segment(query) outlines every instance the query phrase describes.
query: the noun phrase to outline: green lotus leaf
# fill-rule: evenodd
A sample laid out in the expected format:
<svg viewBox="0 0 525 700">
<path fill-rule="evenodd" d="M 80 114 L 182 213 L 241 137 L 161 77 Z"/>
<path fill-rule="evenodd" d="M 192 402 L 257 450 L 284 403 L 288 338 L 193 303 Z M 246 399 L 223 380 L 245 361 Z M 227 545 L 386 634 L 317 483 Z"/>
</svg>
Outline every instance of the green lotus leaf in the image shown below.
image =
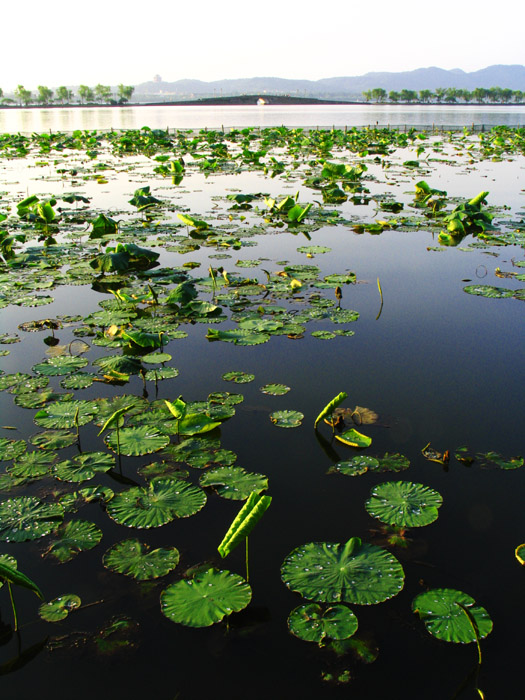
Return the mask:
<svg viewBox="0 0 525 700">
<path fill-rule="evenodd" d="M 238 329 L 220 331 L 213 329 L 209 329 L 206 338 L 211 341 L 219 340 L 232 343 L 236 345 L 246 346 L 257 345 L 265 343 L 270 339 L 270 335 L 262 332 L 256 332 L 240 328 Z"/>
<path fill-rule="evenodd" d="M 90 387 L 94 381 L 94 377 L 92 374 L 83 372 L 78 372 L 68 376 L 61 380 L 60 384 L 62 388 L 67 389 L 82 389 Z"/>
<path fill-rule="evenodd" d="M 24 373 L 14 373 L 0 376 L 0 391 L 2 391 L 26 382 L 31 379 L 31 375 Z"/>
<path fill-rule="evenodd" d="M 307 246 L 301 246 L 297 248 L 297 251 L 305 254 L 310 255 L 321 254 L 331 252 L 331 248 L 325 246 L 313 245 Z"/>
<path fill-rule="evenodd" d="M 148 546 L 134 539 L 130 539 L 117 543 L 108 549 L 102 558 L 104 566 L 114 572 L 129 576 L 141 581 L 155 579 L 164 576 L 177 567 L 180 556 L 178 550 L 174 547 L 157 549 L 150 551 Z"/>
<path fill-rule="evenodd" d="M 168 445 L 170 441 L 169 437 L 163 434 L 153 427 L 147 425 L 145 426 L 130 427 L 119 430 L 119 436 L 117 441 L 117 430 L 113 431 L 106 436 L 105 441 L 109 448 L 115 452 L 118 452 L 118 444 L 120 444 L 120 454 L 128 456 L 140 456 L 156 452 L 162 449 Z"/>
<path fill-rule="evenodd" d="M 213 487 L 218 494 L 225 498 L 233 500 L 244 500 L 249 497 L 251 492 L 259 493 L 268 488 L 268 478 L 263 475 L 256 473 L 246 472 L 243 468 L 236 466 L 224 466 L 206 472 L 200 477 L 199 482 L 202 487 Z"/>
<path fill-rule="evenodd" d="M 3 567 L 8 567 L 10 570 L 17 569 L 17 560 L 13 557 L 7 554 L 0 554 L 0 570 L 7 570 Z M 4 581 L 0 575 L 0 590 L 4 584 Z"/>
<path fill-rule="evenodd" d="M 261 393 L 277 396 L 284 395 L 290 391 L 290 387 L 283 384 L 269 383 L 271 384 L 267 384 L 260 388 Z"/>
<path fill-rule="evenodd" d="M 343 323 L 356 322 L 359 318 L 359 312 L 350 310 L 342 309 L 336 309 L 329 315 L 332 322 L 338 324 Z"/>
<path fill-rule="evenodd" d="M 188 412 L 183 419 L 179 421 L 178 429 L 181 435 L 193 435 L 208 432 L 220 426 L 220 422 L 209 416 L 203 413 L 190 413 Z"/>
<path fill-rule="evenodd" d="M 47 535 L 58 527 L 63 518 L 64 510 L 59 504 L 45 503 L 39 498 L 24 496 L 16 498 L 9 499 L 0 503 L 0 540 L 10 542 L 20 542 L 37 539 Z"/>
<path fill-rule="evenodd" d="M 222 379 L 226 381 L 232 381 L 236 383 L 249 383 L 255 379 L 255 375 L 246 373 L 242 371 L 232 371 L 226 373 L 222 375 Z"/>
<path fill-rule="evenodd" d="M 223 449 L 203 449 L 191 453 L 183 459 L 187 464 L 194 468 L 201 469 L 220 466 L 225 467 L 232 466 L 237 459 L 237 455 L 232 451 Z"/>
<path fill-rule="evenodd" d="M 357 616 L 345 605 L 339 604 L 323 609 L 320 605 L 313 603 L 300 606 L 292 610 L 288 618 L 288 627 L 293 634 L 303 640 L 320 643 L 326 638 L 337 640 L 347 639 L 355 633 L 358 627 Z"/>
<path fill-rule="evenodd" d="M 60 401 L 49 404 L 44 408 L 37 412 L 34 418 L 35 423 L 45 428 L 51 428 L 64 429 L 71 428 L 77 425 L 84 425 L 90 422 L 97 411 L 97 403 L 90 401 L 70 400 L 72 401 Z"/>
<path fill-rule="evenodd" d="M 162 352 L 152 352 L 142 357 L 142 361 L 147 364 L 157 364 L 161 363 L 168 362 L 173 358 L 169 353 Z"/>
<path fill-rule="evenodd" d="M 47 622 L 56 622 L 64 619 L 74 610 L 80 607 L 81 603 L 81 599 L 77 595 L 71 594 L 66 594 L 53 599 L 52 601 L 43 603 L 39 609 L 39 616 Z"/>
<path fill-rule="evenodd" d="M 339 462 L 334 465 L 330 468 L 329 473 L 340 473 L 351 476 L 356 476 L 364 474 L 369 470 L 375 470 L 379 465 L 379 460 L 373 457 L 359 455 L 351 459 Z"/>
<path fill-rule="evenodd" d="M 173 367 L 160 367 L 162 368 L 151 369 L 145 372 L 144 377 L 146 381 L 150 381 L 157 382 L 165 379 L 169 379 L 177 377 L 179 373 L 179 370 Z"/>
<path fill-rule="evenodd" d="M 13 558 L 6 556 L 2 556 L 0 559 L 0 581 L 4 581 L 10 584 L 15 584 L 32 591 L 43 600 L 44 597 L 40 589 L 34 581 L 33 581 L 26 575 L 17 569 L 17 562 Z M 13 600 L 11 595 L 13 611 L 15 610 Z"/>
<path fill-rule="evenodd" d="M 428 631 L 434 636 L 444 641 L 460 643 L 469 643 L 476 642 L 476 632 L 473 626 L 472 619 L 477 629 L 477 634 L 480 639 L 485 638 L 492 631 L 493 623 L 488 613 L 483 607 L 475 605 L 475 600 L 466 593 L 451 589 L 434 589 L 416 596 L 412 603 L 412 610 L 423 620 Z"/>
<path fill-rule="evenodd" d="M 270 414 L 270 419 L 274 425 L 284 428 L 292 428 L 299 427 L 304 416 L 301 412 L 293 410 L 282 410 L 280 411 L 276 411 Z"/>
<path fill-rule="evenodd" d="M 99 543 L 102 537 L 102 531 L 93 523 L 89 521 L 79 520 L 72 520 L 65 524 L 62 524 L 56 533 L 57 539 L 52 541 L 47 552 L 62 563 L 69 561 L 75 557 L 79 552 L 92 549 Z"/>
<path fill-rule="evenodd" d="M 463 291 L 469 294 L 492 298 L 506 298 L 510 297 L 514 294 L 514 290 L 510 289 L 486 285 L 469 285 L 463 288 Z"/>
<path fill-rule="evenodd" d="M 401 527 L 422 527 L 435 521 L 438 516 L 438 510 L 442 504 L 442 498 L 438 491 L 418 483 L 398 481 L 381 483 L 372 488 L 370 497 L 364 505 L 369 514 L 386 524 Z"/>
<path fill-rule="evenodd" d="M 27 445 L 24 439 L 16 440 L 5 438 L 0 438 L 0 461 L 6 461 L 14 459 L 19 459 L 26 451 Z"/>
<path fill-rule="evenodd" d="M 70 446 L 78 440 L 76 434 L 67 430 L 48 430 L 34 435 L 30 438 L 31 444 L 39 448 L 46 450 L 58 450 Z"/>
<path fill-rule="evenodd" d="M 506 470 L 516 469 L 522 467 L 524 463 L 524 458 L 520 456 L 510 458 L 506 458 L 495 452 L 491 451 L 485 453 L 477 453 L 476 458 L 481 462 L 481 466 L 486 467 L 494 467 Z"/>
<path fill-rule="evenodd" d="M 283 327 L 283 322 L 274 319 L 256 318 L 248 318 L 239 322 L 239 328 L 247 331 L 261 333 L 271 333 Z"/>
<path fill-rule="evenodd" d="M 158 477 L 151 480 L 147 488 L 135 487 L 115 495 L 107 505 L 107 511 L 109 516 L 118 523 L 128 527 L 145 528 L 159 527 L 177 518 L 190 517 L 203 508 L 206 502 L 206 494 L 199 488 L 178 479 L 167 477 Z"/>
<path fill-rule="evenodd" d="M 99 426 L 103 426 L 109 418 L 113 416 L 118 411 L 125 409 L 126 416 L 132 416 L 140 414 L 146 411 L 149 405 L 146 399 L 139 396 L 131 395 L 117 396 L 111 399 L 101 399 L 97 401 L 98 411 L 94 419 L 95 424 Z"/>
<path fill-rule="evenodd" d="M 21 381 L 14 384 L 9 387 L 9 392 L 16 395 L 32 393 L 39 389 L 47 387 L 49 383 L 49 377 L 43 376 L 39 376 L 33 377 L 25 381 Z"/>
<path fill-rule="evenodd" d="M 113 468 L 115 464 L 115 460 L 113 456 L 107 453 L 101 452 L 90 452 L 77 455 L 71 459 L 65 460 L 57 464 L 53 468 L 53 475 L 61 481 L 76 483 L 80 483 L 92 479 L 96 473 L 104 473 Z"/>
<path fill-rule="evenodd" d="M 103 373 L 107 373 L 116 372 L 121 374 L 132 375 L 139 374 L 142 368 L 142 364 L 139 359 L 131 356 L 112 355 L 111 355 L 95 359 L 92 364 L 99 367 Z"/>
<path fill-rule="evenodd" d="M 41 477 L 49 473 L 51 467 L 57 459 L 56 455 L 39 450 L 24 453 L 20 458 L 7 468 L 7 471 L 11 476 L 23 478 L 36 478 Z"/>
<path fill-rule="evenodd" d="M 226 616 L 244 609 L 250 602 L 252 593 L 249 584 L 238 575 L 225 570 L 210 569 L 195 575 L 193 579 L 183 579 L 165 589 L 161 594 L 161 609 L 164 615 L 174 622 L 191 627 L 207 627 L 220 621 Z"/>
<path fill-rule="evenodd" d="M 20 394 L 15 397 L 15 404 L 23 408 L 33 409 L 42 407 L 52 402 L 59 401 L 67 401 L 73 398 L 73 394 L 59 394 L 50 389 L 46 389 L 43 391 Z"/>
<path fill-rule="evenodd" d="M 328 331 L 315 331 L 311 333 L 312 337 L 314 337 L 327 340 L 332 339 L 336 337 L 336 334 L 332 332 Z"/>
<path fill-rule="evenodd" d="M 364 448 L 369 447 L 372 442 L 371 438 L 352 428 L 340 434 L 335 434 L 335 438 L 341 442 L 350 446 L 360 448 Z"/>
<path fill-rule="evenodd" d="M 397 595 L 404 585 L 404 573 L 400 564 L 394 556 L 378 546 L 364 543 L 358 538 L 351 538 L 346 544 L 319 542 L 312 542 L 295 549 L 285 558 L 281 570 L 281 578 L 288 588 L 299 593 L 309 600 L 320 602 L 345 602 L 366 605 L 378 603 Z"/>
<path fill-rule="evenodd" d="M 64 355 L 50 358 L 33 366 L 32 370 L 37 373 L 47 376 L 61 376 L 70 374 L 79 370 L 88 364 L 88 360 L 86 358 Z"/>
</svg>

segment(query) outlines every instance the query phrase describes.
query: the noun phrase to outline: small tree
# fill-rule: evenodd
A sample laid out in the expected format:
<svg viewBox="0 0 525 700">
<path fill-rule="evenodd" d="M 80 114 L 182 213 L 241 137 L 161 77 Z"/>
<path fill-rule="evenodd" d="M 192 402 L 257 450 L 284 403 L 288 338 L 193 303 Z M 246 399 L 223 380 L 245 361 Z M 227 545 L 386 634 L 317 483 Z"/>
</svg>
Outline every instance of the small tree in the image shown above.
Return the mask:
<svg viewBox="0 0 525 700">
<path fill-rule="evenodd" d="M 375 101 L 379 103 L 383 103 L 385 100 L 387 96 L 386 90 L 382 88 L 375 88 L 371 90 L 372 97 Z"/>
<path fill-rule="evenodd" d="M 128 102 L 131 98 L 134 91 L 134 86 L 126 86 L 122 84 L 118 84 L 118 97 L 121 104 Z"/>
<path fill-rule="evenodd" d="M 64 86 L 59 86 L 56 91 L 56 96 L 57 100 L 61 102 L 62 104 L 70 102 L 73 96 L 73 91 Z"/>
<path fill-rule="evenodd" d="M 400 94 L 400 99 L 405 102 L 410 103 L 416 100 L 417 98 L 417 94 L 415 91 L 411 90 L 403 89 Z"/>
<path fill-rule="evenodd" d="M 37 89 L 38 90 L 37 101 L 42 104 L 48 104 L 52 101 L 53 95 L 53 90 L 52 90 L 46 86 L 39 85 Z"/>
<path fill-rule="evenodd" d="M 421 102 L 424 103 L 428 103 L 434 97 L 433 93 L 429 90 L 428 89 L 424 89 L 424 90 L 419 91 L 419 97 Z"/>
<path fill-rule="evenodd" d="M 475 88 L 472 92 L 472 96 L 477 102 L 482 103 L 483 103 L 488 91 L 486 89 L 477 87 L 479 88 Z"/>
<path fill-rule="evenodd" d="M 14 92 L 15 97 L 19 100 L 20 105 L 23 104 L 27 105 L 31 102 L 32 98 L 32 92 L 25 89 L 23 85 L 18 85 Z"/>
<path fill-rule="evenodd" d="M 105 86 L 100 84 L 97 84 L 94 89 L 94 92 L 97 100 L 104 103 L 109 103 L 111 99 L 111 89 L 109 86 Z"/>
<path fill-rule="evenodd" d="M 437 102 L 440 103 L 443 98 L 445 97 L 446 93 L 446 88 L 442 88 L 440 87 L 435 89 L 435 97 Z"/>
<path fill-rule="evenodd" d="M 89 103 L 94 101 L 94 94 L 92 89 L 85 85 L 80 85 L 78 89 L 78 93 L 81 103 Z"/>
<path fill-rule="evenodd" d="M 362 93 L 367 103 L 370 102 L 370 101 L 372 97 L 372 92 L 371 90 L 367 90 Z"/>
<path fill-rule="evenodd" d="M 393 103 L 397 103 L 399 101 L 400 97 L 400 96 L 399 92 L 395 91 L 390 91 L 388 95 L 389 100 Z"/>
</svg>

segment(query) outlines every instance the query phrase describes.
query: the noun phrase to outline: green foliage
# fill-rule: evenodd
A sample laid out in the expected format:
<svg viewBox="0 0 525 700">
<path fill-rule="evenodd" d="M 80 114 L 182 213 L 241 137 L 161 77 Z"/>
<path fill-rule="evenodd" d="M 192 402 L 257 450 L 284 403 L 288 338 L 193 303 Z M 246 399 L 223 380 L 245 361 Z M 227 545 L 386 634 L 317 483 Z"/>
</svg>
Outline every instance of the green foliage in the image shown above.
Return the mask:
<svg viewBox="0 0 525 700">
<path fill-rule="evenodd" d="M 242 507 L 230 526 L 222 541 L 218 547 L 219 554 L 224 558 L 239 544 L 248 537 L 265 512 L 270 506 L 272 498 L 266 495 L 262 495 L 256 492 L 252 492 L 246 502 Z"/>
</svg>

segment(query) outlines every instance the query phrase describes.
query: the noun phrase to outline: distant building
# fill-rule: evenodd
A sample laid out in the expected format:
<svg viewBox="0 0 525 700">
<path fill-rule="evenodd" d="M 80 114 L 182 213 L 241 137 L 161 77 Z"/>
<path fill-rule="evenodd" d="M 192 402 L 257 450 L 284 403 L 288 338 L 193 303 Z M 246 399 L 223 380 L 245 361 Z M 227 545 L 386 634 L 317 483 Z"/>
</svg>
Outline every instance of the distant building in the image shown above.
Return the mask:
<svg viewBox="0 0 525 700">
<path fill-rule="evenodd" d="M 267 101 L 263 98 L 259 98 L 257 101 L 257 105 L 266 105 L 267 103 Z"/>
<path fill-rule="evenodd" d="M 156 74 L 153 79 L 153 82 L 160 83 L 158 82 L 162 82 L 162 79 L 160 75 L 158 74 Z"/>
</svg>

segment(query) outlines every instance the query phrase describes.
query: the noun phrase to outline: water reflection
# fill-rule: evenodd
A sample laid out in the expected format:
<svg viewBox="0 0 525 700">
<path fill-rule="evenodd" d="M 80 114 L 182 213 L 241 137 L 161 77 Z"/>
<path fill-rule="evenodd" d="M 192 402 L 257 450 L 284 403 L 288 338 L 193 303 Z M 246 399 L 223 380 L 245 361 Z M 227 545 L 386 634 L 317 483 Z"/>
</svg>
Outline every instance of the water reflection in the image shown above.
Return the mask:
<svg viewBox="0 0 525 700">
<path fill-rule="evenodd" d="M 445 126 L 498 125 L 519 126 L 525 124 L 525 107 L 519 105 L 453 106 L 363 105 L 262 106 L 202 106 L 84 107 L 58 109 L 18 108 L 0 109 L 0 130 L 4 132 L 31 132 L 117 129 L 140 128 L 145 125 L 155 128 L 168 128 L 176 129 L 236 127 L 254 126 L 258 127 L 281 126 L 323 127 L 411 125 L 416 126 Z"/>
</svg>

